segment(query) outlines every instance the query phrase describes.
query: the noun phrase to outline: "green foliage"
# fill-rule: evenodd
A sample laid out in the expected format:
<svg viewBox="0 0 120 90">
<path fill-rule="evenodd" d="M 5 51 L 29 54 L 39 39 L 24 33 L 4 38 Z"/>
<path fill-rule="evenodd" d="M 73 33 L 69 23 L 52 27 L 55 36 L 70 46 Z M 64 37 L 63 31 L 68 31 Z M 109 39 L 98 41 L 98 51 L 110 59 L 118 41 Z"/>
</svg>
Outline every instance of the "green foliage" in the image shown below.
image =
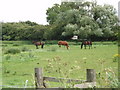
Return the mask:
<svg viewBox="0 0 120 90">
<path fill-rule="evenodd" d="M 6 40 L 10 40 L 12 38 L 9 36 L 3 35 L 3 39 Z"/>
<path fill-rule="evenodd" d="M 82 0 L 81 2 L 62 2 L 61 5 L 57 4 L 54 4 L 53 7 L 49 8 L 48 9 L 46 13 L 47 17 L 47 22 L 48 20 L 49 25 L 40 25 L 34 22 L 29 21 L 14 23 L 2 23 L 2 40 L 44 40 L 44 39 L 51 40 L 69 40 L 75 35 L 79 36 L 80 39 L 85 38 L 93 39 L 97 40 L 98 39 L 103 40 L 107 39 L 112 40 L 117 39 L 119 26 L 118 25 L 118 18 L 116 15 L 116 11 L 114 7 L 110 5 L 105 5 L 107 4 L 103 5 L 105 6 L 97 5 L 97 2 L 94 1 L 90 2 Z"/>
<path fill-rule="evenodd" d="M 104 81 L 104 86 L 103 86 L 102 82 L 101 84 L 100 82 L 98 87 L 101 88 L 99 87 L 103 87 L 105 86 L 107 88 L 118 88 L 119 87 L 119 83 L 118 79 L 117 74 L 118 73 L 114 72 L 113 68 L 109 67 L 111 68 L 106 68 L 101 72 L 105 72 L 104 75 L 104 77 L 101 77 L 101 74 L 98 79 L 97 77 L 99 83 L 100 78 L 103 83 Z M 102 73 L 102 74 L 103 74 L 103 73 Z"/>
<path fill-rule="evenodd" d="M 7 54 L 15 54 L 20 53 L 20 50 L 15 48 L 11 48 L 9 49 L 4 53 Z"/>
<path fill-rule="evenodd" d="M 47 19 L 49 23 L 49 24 L 56 25 L 57 29 L 59 30 L 58 24 L 63 26 L 59 29 L 62 29 L 62 32 L 60 32 L 61 36 L 64 37 L 66 37 L 65 36 L 70 38 L 74 35 L 78 35 L 81 38 L 90 38 L 91 36 L 98 37 L 103 37 L 105 38 L 114 37 L 115 35 L 116 30 L 112 28 L 117 26 L 118 19 L 116 15 L 116 11 L 113 6 L 109 5 L 105 5 L 103 6 L 99 5 L 98 6 L 96 2 L 80 1 L 82 2 L 64 2 L 60 5 L 55 5 L 47 10 Z M 70 25 L 76 25 L 76 27 L 72 27 L 70 30 Z M 57 30 L 53 31 L 54 32 L 58 32 Z"/>
<path fill-rule="evenodd" d="M 1 39 L 6 40 L 39 40 L 43 39 L 43 35 L 45 30 L 46 30 L 46 27 L 43 25 L 39 25 L 33 22 L 27 21 L 25 22 L 11 23 L 3 23 L 2 28 L 2 36 L 3 38 Z"/>
</svg>

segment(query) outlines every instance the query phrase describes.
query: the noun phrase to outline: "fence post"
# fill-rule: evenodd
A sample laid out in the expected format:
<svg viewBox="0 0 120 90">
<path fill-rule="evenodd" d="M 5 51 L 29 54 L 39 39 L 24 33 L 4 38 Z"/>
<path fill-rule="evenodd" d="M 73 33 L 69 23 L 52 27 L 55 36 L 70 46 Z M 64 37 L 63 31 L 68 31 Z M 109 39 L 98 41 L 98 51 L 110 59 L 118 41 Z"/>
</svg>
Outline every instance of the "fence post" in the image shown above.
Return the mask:
<svg viewBox="0 0 120 90">
<path fill-rule="evenodd" d="M 86 69 L 87 73 L 87 82 L 95 82 L 96 80 L 96 74 L 94 69 Z"/>
<path fill-rule="evenodd" d="M 43 75 L 42 68 L 35 68 L 35 82 L 36 88 L 43 88 Z"/>
</svg>

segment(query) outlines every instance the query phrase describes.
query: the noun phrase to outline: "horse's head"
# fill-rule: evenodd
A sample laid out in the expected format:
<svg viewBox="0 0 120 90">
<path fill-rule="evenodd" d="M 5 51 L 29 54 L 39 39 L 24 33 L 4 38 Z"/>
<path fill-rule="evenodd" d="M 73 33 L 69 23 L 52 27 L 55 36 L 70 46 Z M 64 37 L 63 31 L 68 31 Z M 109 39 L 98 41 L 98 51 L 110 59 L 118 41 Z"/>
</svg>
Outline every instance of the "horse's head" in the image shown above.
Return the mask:
<svg viewBox="0 0 120 90">
<path fill-rule="evenodd" d="M 66 49 L 69 49 L 69 45 L 65 46 L 68 48 Z"/>
</svg>

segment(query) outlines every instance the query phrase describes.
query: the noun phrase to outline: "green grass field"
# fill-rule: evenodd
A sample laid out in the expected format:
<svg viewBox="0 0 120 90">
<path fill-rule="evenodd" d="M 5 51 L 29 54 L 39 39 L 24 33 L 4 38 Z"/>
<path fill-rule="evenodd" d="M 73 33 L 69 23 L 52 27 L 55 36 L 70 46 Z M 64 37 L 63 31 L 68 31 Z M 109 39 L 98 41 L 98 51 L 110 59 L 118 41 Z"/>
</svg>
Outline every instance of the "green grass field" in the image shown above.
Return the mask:
<svg viewBox="0 0 120 90">
<path fill-rule="evenodd" d="M 109 87 L 109 81 L 107 78 L 109 77 L 105 74 L 108 73 L 112 73 L 111 77 L 115 75 L 116 79 L 117 78 L 118 66 L 117 58 L 118 49 L 117 44 L 112 43 L 114 42 L 108 42 L 111 44 L 104 44 L 100 42 L 93 42 L 93 48 L 91 49 L 82 49 L 81 50 L 80 45 L 75 45 L 71 44 L 70 47 L 70 49 L 68 51 L 63 45 L 60 49 L 57 44 L 50 45 L 50 44 L 45 45 L 44 49 L 38 48 L 40 49 L 36 49 L 34 45 L 33 46 L 30 42 L 14 41 L 3 41 L 2 44 L 2 77 L 3 81 L 2 84 L 5 85 L 10 85 L 23 87 L 25 84 L 26 80 L 28 80 L 28 86 L 33 86 L 34 88 L 34 68 L 38 67 L 42 67 L 44 70 L 44 76 L 58 77 L 67 78 L 79 79 L 86 80 L 86 69 L 94 69 L 96 70 L 97 78 L 97 83 L 98 87 L 102 87 L 107 86 Z M 16 54 L 6 53 L 10 48 L 19 49 L 20 51 L 21 52 Z M 57 87 L 58 84 L 59 86 L 62 84 L 54 83 L 49 83 L 50 85 L 48 86 L 53 87 Z"/>
</svg>

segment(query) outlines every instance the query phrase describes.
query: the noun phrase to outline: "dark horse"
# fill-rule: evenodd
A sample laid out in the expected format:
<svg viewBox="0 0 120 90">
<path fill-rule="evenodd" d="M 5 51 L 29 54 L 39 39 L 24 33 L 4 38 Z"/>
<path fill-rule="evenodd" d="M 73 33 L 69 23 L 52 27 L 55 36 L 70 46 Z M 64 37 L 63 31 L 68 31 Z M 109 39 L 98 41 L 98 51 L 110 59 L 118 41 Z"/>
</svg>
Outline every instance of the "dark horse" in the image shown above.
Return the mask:
<svg viewBox="0 0 120 90">
<path fill-rule="evenodd" d="M 38 46 L 41 45 L 42 50 L 44 47 L 44 42 L 40 42 L 34 41 L 32 42 L 35 46 L 36 44 L 36 49 L 38 49 Z"/>
<path fill-rule="evenodd" d="M 90 50 L 91 47 L 92 49 L 92 42 L 90 41 L 82 41 L 81 48 L 82 50 L 84 44 L 84 46 L 86 50 L 86 45 L 88 45 Z"/>
<path fill-rule="evenodd" d="M 60 45 L 66 46 L 67 50 L 69 46 L 68 43 L 69 42 L 63 41 L 58 41 L 59 48 L 60 47 L 62 46 Z"/>
</svg>

